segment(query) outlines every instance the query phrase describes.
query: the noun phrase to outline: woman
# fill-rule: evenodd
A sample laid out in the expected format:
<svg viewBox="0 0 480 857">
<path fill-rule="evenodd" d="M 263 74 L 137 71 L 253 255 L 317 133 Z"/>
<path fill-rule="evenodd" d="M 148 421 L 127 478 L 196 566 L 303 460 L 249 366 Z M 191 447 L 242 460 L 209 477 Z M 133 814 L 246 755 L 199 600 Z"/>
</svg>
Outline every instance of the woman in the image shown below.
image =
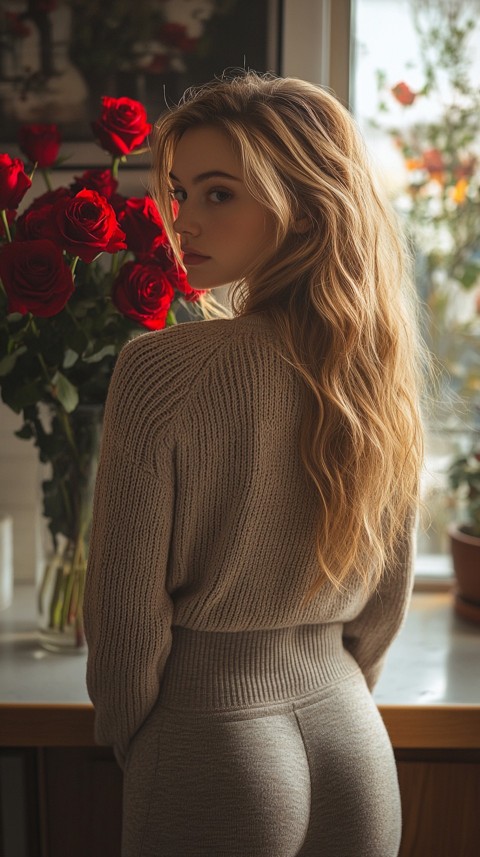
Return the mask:
<svg viewBox="0 0 480 857">
<path fill-rule="evenodd" d="M 420 355 L 404 252 L 395 218 L 377 190 L 352 118 L 330 93 L 305 82 L 246 73 L 187 93 L 181 104 L 158 121 L 154 144 L 155 195 L 177 255 L 193 287 L 202 290 L 206 321 L 186 323 L 137 338 L 123 349 L 110 385 L 97 483 L 85 605 L 89 653 L 87 682 L 96 711 L 96 740 L 113 746 L 124 773 L 123 855 L 241 857 L 395 857 L 400 843 L 400 801 L 392 748 L 371 694 L 384 656 L 405 615 L 412 580 L 411 541 L 423 444 L 418 402 Z M 210 290 L 231 284 L 232 317 L 220 317 Z"/>
</svg>

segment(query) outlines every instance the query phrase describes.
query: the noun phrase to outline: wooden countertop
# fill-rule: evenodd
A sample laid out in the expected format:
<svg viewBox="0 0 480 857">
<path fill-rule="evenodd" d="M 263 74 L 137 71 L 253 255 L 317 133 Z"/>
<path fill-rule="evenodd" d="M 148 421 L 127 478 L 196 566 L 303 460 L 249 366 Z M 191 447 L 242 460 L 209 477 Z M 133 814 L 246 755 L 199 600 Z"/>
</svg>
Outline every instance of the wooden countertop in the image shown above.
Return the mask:
<svg viewBox="0 0 480 857">
<path fill-rule="evenodd" d="M 431 593 L 419 592 L 414 594 L 405 625 L 389 651 L 383 672 L 374 695 L 395 749 L 407 748 L 480 749 L 480 628 L 456 616 L 452 609 L 452 595 L 448 592 Z M 93 746 L 93 709 L 89 701 L 85 685 L 85 654 L 56 655 L 43 650 L 38 643 L 35 621 L 35 594 L 32 586 L 24 585 L 16 587 L 13 605 L 0 613 L 0 746 Z"/>
</svg>

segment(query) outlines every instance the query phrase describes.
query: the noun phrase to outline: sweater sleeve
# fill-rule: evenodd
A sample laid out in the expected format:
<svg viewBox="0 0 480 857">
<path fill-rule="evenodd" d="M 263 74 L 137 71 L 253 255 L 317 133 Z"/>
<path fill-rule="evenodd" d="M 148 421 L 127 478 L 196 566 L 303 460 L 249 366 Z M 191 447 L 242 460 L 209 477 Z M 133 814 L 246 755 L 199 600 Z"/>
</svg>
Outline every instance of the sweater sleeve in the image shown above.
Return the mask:
<svg viewBox="0 0 480 857">
<path fill-rule="evenodd" d="M 394 567 L 385 571 L 376 589 L 360 613 L 353 619 L 344 624 L 343 639 L 344 646 L 353 656 L 359 665 L 365 677 L 369 690 L 373 689 L 380 675 L 388 648 L 402 626 L 410 601 L 413 582 L 413 559 L 414 521 L 412 515 L 406 526 L 398 547 Z"/>
<path fill-rule="evenodd" d="M 135 365 L 128 352 L 121 355 L 113 375 L 106 404 L 101 452 L 97 474 L 84 603 L 85 628 L 88 646 L 87 688 L 95 708 L 95 739 L 100 744 L 112 745 L 118 762 L 122 767 L 130 741 L 145 719 L 157 699 L 163 671 L 171 646 L 172 603 L 165 586 L 174 508 L 174 465 L 172 449 L 161 431 L 163 414 L 159 413 L 155 433 L 145 416 Z"/>
</svg>

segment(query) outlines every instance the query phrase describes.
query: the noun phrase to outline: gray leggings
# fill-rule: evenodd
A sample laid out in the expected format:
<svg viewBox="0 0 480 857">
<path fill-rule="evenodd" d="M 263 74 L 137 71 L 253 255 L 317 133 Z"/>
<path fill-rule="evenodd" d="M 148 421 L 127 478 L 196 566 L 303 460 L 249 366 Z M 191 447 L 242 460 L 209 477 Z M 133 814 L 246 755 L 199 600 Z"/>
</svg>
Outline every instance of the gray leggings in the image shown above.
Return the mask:
<svg viewBox="0 0 480 857">
<path fill-rule="evenodd" d="M 291 697 L 252 702 L 252 689 L 239 693 L 248 696 L 250 704 L 209 708 L 199 672 L 187 674 L 174 646 L 168 675 L 158 703 L 130 745 L 125 771 L 122 857 L 397 857 L 401 833 L 401 811 L 395 761 L 386 730 L 360 671 L 347 653 L 333 655 L 343 662 L 342 674 L 323 685 L 292 696 L 292 683 L 298 687 L 299 676 L 295 675 L 298 651 L 289 662 L 291 674 L 284 672 L 285 658 L 276 663 L 282 674 L 267 685 L 267 695 Z M 313 676 L 306 675 L 304 662 L 300 683 L 308 686 Z M 223 666 L 216 679 L 226 682 Z M 184 634 L 176 646 L 184 649 Z M 180 687 L 175 668 L 182 674 Z M 243 668 L 241 688 L 246 684 Z M 210 668 L 216 671 L 214 655 Z"/>
</svg>

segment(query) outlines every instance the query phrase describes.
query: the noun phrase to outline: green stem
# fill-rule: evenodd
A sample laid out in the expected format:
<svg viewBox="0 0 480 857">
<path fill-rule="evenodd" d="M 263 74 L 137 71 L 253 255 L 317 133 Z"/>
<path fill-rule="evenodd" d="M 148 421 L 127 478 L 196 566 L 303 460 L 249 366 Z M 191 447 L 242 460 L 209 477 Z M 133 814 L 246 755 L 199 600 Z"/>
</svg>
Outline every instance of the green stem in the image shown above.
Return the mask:
<svg viewBox="0 0 480 857">
<path fill-rule="evenodd" d="M 58 556 L 57 554 L 53 557 L 52 561 L 46 564 L 38 595 L 38 606 L 39 612 L 42 616 L 44 612 L 44 600 L 47 589 L 51 582 L 53 575 L 58 564 Z"/>
<path fill-rule="evenodd" d="M 78 256 L 76 256 L 72 261 L 70 267 L 72 275 L 72 277 L 75 273 L 76 267 L 80 257 Z"/>
<path fill-rule="evenodd" d="M 68 314 L 78 330 L 82 330 L 81 324 L 79 322 L 68 303 L 67 303 L 64 308 L 67 313 Z"/>
<path fill-rule="evenodd" d="M 70 446 L 73 452 L 75 460 L 78 466 L 80 463 L 80 459 L 76 445 L 68 415 L 62 407 L 60 407 L 57 412 L 64 431 L 65 435 Z"/>
<path fill-rule="evenodd" d="M 75 568 L 75 559 L 67 560 L 67 564 L 64 568 L 65 578 L 65 590 L 61 613 L 61 622 L 60 629 L 63 631 L 66 625 L 70 624 L 71 620 L 70 616 L 72 593 L 74 586 L 76 569 Z"/>
<path fill-rule="evenodd" d="M 57 568 L 54 588 L 49 607 L 49 627 L 53 629 L 58 629 L 61 622 L 61 611 L 63 600 L 62 594 L 63 586 L 63 566 L 61 563 Z"/>
<path fill-rule="evenodd" d="M 46 364 L 43 355 L 40 353 L 37 354 L 38 358 L 43 371 L 45 376 L 49 383 L 51 383 L 51 380 L 47 365 Z"/>
<path fill-rule="evenodd" d="M 114 156 L 112 159 L 112 163 L 111 170 L 112 178 L 116 180 L 118 179 L 119 166 L 120 162 L 120 158 Z"/>
<path fill-rule="evenodd" d="M 111 274 L 113 278 L 117 275 L 119 268 L 120 259 L 119 258 L 120 254 L 118 253 L 114 253 L 116 254 L 112 254 L 111 265 Z"/>
<path fill-rule="evenodd" d="M 76 462 L 79 463 L 79 456 L 72 431 L 68 415 L 62 407 L 58 407 L 57 411 L 59 419 L 62 424 L 63 429 L 68 442 L 73 452 Z M 52 381 L 49 371 L 42 354 L 38 352 L 37 356 L 47 382 L 51 387 Z M 39 333 L 33 316 L 30 323 L 33 331 L 38 338 Z"/>
<path fill-rule="evenodd" d="M 52 191 L 53 190 L 52 185 L 50 179 L 49 171 L 46 169 L 41 169 L 41 172 L 45 182 L 48 191 Z"/>
<path fill-rule="evenodd" d="M 10 231 L 7 217 L 7 213 L 5 209 L 2 209 L 0 213 L 4 227 L 7 240 L 10 244 L 12 241 L 12 239 Z"/>
</svg>

